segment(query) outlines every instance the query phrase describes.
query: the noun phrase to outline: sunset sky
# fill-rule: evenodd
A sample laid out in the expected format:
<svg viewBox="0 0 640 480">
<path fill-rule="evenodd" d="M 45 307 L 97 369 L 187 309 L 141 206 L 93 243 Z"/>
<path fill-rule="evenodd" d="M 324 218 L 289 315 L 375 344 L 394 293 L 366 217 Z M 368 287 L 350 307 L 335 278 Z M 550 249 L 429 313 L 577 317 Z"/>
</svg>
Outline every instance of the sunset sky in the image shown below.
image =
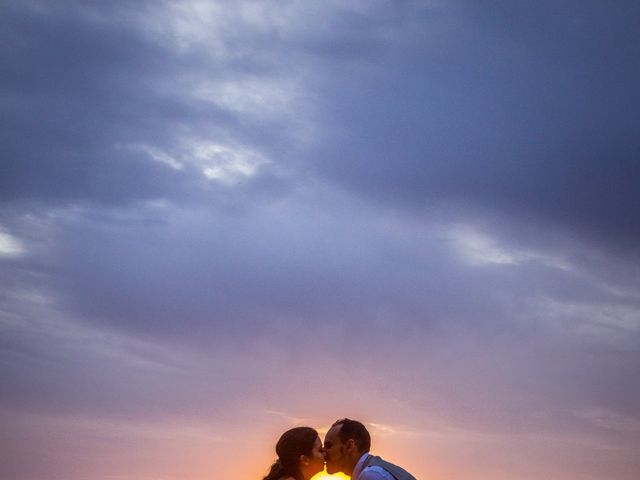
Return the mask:
<svg viewBox="0 0 640 480">
<path fill-rule="evenodd" d="M 334 420 L 346 416 L 366 422 L 373 436 L 373 452 L 406 468 L 421 480 L 637 480 L 640 467 L 640 5 L 637 0 L 195 1 L 61 1 L 1 0 L 0 5 L 0 475 L 3 480 L 176 480 L 261 479 L 274 459 L 278 435 L 294 425 L 310 425 L 324 433 Z"/>
</svg>

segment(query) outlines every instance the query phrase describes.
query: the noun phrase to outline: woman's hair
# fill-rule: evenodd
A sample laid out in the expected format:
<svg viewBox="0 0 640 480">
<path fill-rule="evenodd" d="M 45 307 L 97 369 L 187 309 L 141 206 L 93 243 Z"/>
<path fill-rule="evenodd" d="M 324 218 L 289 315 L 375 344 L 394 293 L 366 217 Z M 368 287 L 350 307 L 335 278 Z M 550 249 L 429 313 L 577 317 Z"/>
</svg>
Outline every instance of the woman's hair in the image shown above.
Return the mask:
<svg viewBox="0 0 640 480">
<path fill-rule="evenodd" d="M 301 455 L 311 456 L 312 451 L 318 435 L 317 431 L 309 427 L 296 427 L 283 433 L 276 445 L 275 449 L 278 456 L 277 460 L 271 467 L 269 472 L 262 480 L 277 480 L 282 478 L 293 477 L 297 480 L 301 480 L 301 474 L 299 466 L 299 460 Z"/>
</svg>

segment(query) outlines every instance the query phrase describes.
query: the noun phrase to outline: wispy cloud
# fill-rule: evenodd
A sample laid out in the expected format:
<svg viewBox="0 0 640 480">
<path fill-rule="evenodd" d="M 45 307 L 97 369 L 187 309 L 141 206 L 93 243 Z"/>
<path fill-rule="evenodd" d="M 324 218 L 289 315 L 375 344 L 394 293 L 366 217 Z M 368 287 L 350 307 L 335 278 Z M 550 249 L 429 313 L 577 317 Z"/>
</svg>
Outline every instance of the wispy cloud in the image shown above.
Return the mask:
<svg viewBox="0 0 640 480">
<path fill-rule="evenodd" d="M 0 232 L 0 257 L 7 257 L 12 258 L 19 257 L 26 253 L 26 249 L 22 242 L 19 239 L 8 233 Z"/>
<path fill-rule="evenodd" d="M 607 408 L 591 408 L 583 411 L 579 412 L 579 416 L 599 427 L 624 433 L 640 433 L 640 418 L 628 416 Z"/>
</svg>

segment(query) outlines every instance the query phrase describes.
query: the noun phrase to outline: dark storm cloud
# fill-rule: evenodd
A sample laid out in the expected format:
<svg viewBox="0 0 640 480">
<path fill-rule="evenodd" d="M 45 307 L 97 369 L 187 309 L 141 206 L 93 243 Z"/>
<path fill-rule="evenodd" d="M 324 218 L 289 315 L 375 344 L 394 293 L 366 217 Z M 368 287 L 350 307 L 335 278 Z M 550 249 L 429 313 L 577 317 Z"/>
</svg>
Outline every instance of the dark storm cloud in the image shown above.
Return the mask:
<svg viewBox="0 0 640 480">
<path fill-rule="evenodd" d="M 456 2 L 416 11 L 406 17 L 379 59 L 361 64 L 354 62 L 341 70 L 333 69 L 331 79 L 321 78 L 331 100 L 327 105 L 327 123 L 335 126 L 329 139 L 317 154 L 317 169 L 350 188 L 382 201 L 408 206 L 420 211 L 436 203 L 459 202 L 463 209 L 472 204 L 573 229 L 605 242 L 610 238 L 627 247 L 637 246 L 640 172 L 638 118 L 640 99 L 635 85 L 640 81 L 638 55 L 640 10 L 635 2 L 622 2 L 613 6 L 598 2 L 538 2 L 516 9 L 510 1 L 479 5 Z"/>
<path fill-rule="evenodd" d="M 113 201 L 128 200 L 139 195 L 145 196 L 145 186 L 158 193 L 169 185 L 169 170 L 137 158 L 123 159 L 114 154 L 112 143 L 117 130 L 131 131 L 144 126 L 132 121 L 144 100 L 129 92 L 127 85 L 131 82 L 141 83 L 152 74 L 150 65 L 145 60 L 158 54 L 125 28 L 84 21 L 81 14 L 66 10 L 50 12 L 32 11 L 11 6 L 3 8 L 3 62 L 6 68 L 2 83 L 5 92 L 3 124 L 3 163 L 2 190 L 4 201 L 27 197 L 81 199 L 91 196 Z"/>
<path fill-rule="evenodd" d="M 506 2 L 495 2 L 487 9 L 462 2 L 448 4 L 376 3 L 364 11 L 311 7 L 322 21 L 253 30 L 248 22 L 239 22 L 225 37 L 224 46 L 233 53 L 223 58 L 212 58 L 205 41 L 180 52 L 141 29 L 139 18 L 157 13 L 158 5 L 72 8 L 10 4 L 3 9 L 4 123 L 2 194 L 5 201 L 17 198 L 93 199 L 113 203 L 150 198 L 187 198 L 211 189 L 191 165 L 180 172 L 153 161 L 145 153 L 117 147 L 143 143 L 171 152 L 184 129 L 212 140 L 234 138 L 270 154 L 280 164 L 304 170 L 308 158 L 320 172 L 351 190 L 381 201 L 424 212 L 425 206 L 458 203 L 460 210 L 471 206 L 571 228 L 603 242 L 610 238 L 631 248 L 638 235 L 639 148 L 637 30 L 633 27 L 640 13 L 632 1 L 611 7 L 595 2 L 543 2 L 517 9 Z M 285 135 L 291 122 L 268 125 L 219 106 L 194 102 L 182 88 L 184 78 L 255 78 L 284 79 L 293 74 L 303 74 L 321 120 L 321 146 L 304 152 Z M 309 113 L 301 108 L 299 119 Z"/>
</svg>

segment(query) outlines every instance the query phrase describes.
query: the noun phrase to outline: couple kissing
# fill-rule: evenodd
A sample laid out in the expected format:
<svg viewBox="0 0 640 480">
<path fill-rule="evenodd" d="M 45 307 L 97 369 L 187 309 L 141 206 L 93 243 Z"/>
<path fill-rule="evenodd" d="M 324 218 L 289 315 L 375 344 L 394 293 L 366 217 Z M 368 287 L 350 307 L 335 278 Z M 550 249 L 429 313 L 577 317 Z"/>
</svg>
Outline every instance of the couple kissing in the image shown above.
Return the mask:
<svg viewBox="0 0 640 480">
<path fill-rule="evenodd" d="M 369 453 L 371 441 L 370 435 L 365 426 L 358 421 L 345 418 L 335 422 L 326 434 L 323 445 L 317 431 L 309 427 L 297 427 L 284 432 L 276 445 L 277 459 L 263 480 L 309 480 L 324 469 L 326 462 L 326 469 L 328 474 L 342 473 L 349 476 L 354 480 L 416 480 L 409 472 L 397 466 Z"/>
</svg>

